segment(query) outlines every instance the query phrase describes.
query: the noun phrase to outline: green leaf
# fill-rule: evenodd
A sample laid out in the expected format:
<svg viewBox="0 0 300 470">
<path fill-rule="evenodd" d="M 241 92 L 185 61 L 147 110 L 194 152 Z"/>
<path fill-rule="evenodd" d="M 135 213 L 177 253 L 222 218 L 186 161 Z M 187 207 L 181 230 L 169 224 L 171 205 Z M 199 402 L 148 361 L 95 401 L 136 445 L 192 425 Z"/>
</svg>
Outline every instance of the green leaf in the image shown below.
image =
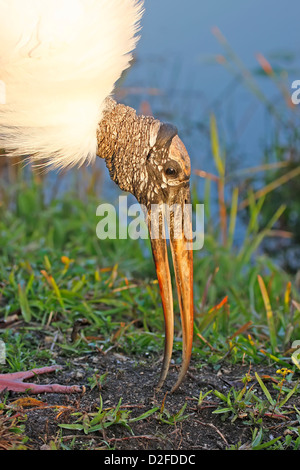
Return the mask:
<svg viewBox="0 0 300 470">
<path fill-rule="evenodd" d="M 223 401 L 227 402 L 227 397 L 223 394 L 217 390 L 214 390 L 214 394 Z"/>
<path fill-rule="evenodd" d="M 75 430 L 82 431 L 84 429 L 83 425 L 79 424 L 58 424 L 59 427 L 65 429 L 71 430 Z"/>
<path fill-rule="evenodd" d="M 289 392 L 286 396 L 280 403 L 278 407 L 280 408 L 281 407 L 285 404 L 296 391 L 298 387 L 299 381 L 300 380 L 298 380 L 293 389 L 289 391 Z"/>
<path fill-rule="evenodd" d="M 276 405 L 270 394 L 268 390 L 263 382 L 257 373 L 256 371 L 255 374 L 256 378 L 260 385 L 267 399 L 272 406 Z"/>
<path fill-rule="evenodd" d="M 232 408 L 226 407 L 228 408 L 221 408 L 213 411 L 212 413 L 215 414 L 219 414 L 226 413 L 232 411 Z"/>
<path fill-rule="evenodd" d="M 23 317 L 26 323 L 28 323 L 30 322 L 32 317 L 32 313 L 29 305 L 27 297 L 26 292 L 19 283 L 18 288 L 18 292 L 19 302 L 22 314 Z"/>
<path fill-rule="evenodd" d="M 140 421 L 147 418 L 153 414 L 160 409 L 158 408 L 160 407 L 156 407 L 154 408 L 149 410 L 137 417 L 133 418 L 132 417 L 129 421 L 130 423 Z"/>
<path fill-rule="evenodd" d="M 252 448 L 253 448 L 257 447 L 260 443 L 262 439 L 262 433 L 263 431 L 261 427 L 257 433 L 257 428 L 255 428 L 254 432 L 254 436 L 255 436 L 252 443 Z"/>
<path fill-rule="evenodd" d="M 276 438 L 275 438 L 272 440 L 262 444 L 260 444 L 254 447 L 251 448 L 254 450 L 258 450 L 265 449 L 271 446 L 280 439 L 281 439 L 281 436 L 280 436 Z"/>
<path fill-rule="evenodd" d="M 277 340 L 276 331 L 273 312 L 272 310 L 271 303 L 269 297 L 268 292 L 263 279 L 259 274 L 258 276 L 258 280 L 265 307 L 267 319 L 268 326 L 269 328 L 270 340 L 272 348 L 272 352 L 274 353 L 277 348 Z"/>
<path fill-rule="evenodd" d="M 225 174 L 225 167 L 221 155 L 219 143 L 218 133 L 216 119 L 214 115 L 212 113 L 210 120 L 211 145 L 213 157 L 214 157 L 215 164 L 220 177 L 223 178 Z"/>
</svg>

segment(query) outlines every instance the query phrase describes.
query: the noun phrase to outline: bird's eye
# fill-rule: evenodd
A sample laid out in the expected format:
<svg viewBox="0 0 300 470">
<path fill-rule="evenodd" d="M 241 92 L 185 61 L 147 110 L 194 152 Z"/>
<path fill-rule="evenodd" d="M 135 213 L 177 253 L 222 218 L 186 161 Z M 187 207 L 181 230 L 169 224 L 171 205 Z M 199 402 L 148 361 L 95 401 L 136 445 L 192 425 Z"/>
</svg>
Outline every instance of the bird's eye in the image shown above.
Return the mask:
<svg viewBox="0 0 300 470">
<path fill-rule="evenodd" d="M 176 176 L 177 174 L 177 170 L 175 168 L 169 167 L 167 169 L 166 167 L 165 174 L 168 176 Z"/>
<path fill-rule="evenodd" d="M 168 162 L 165 164 L 164 171 L 165 175 L 171 178 L 179 177 L 178 176 L 179 174 L 181 169 L 179 164 L 176 161 L 172 162 L 174 161 L 170 162 Z"/>
</svg>

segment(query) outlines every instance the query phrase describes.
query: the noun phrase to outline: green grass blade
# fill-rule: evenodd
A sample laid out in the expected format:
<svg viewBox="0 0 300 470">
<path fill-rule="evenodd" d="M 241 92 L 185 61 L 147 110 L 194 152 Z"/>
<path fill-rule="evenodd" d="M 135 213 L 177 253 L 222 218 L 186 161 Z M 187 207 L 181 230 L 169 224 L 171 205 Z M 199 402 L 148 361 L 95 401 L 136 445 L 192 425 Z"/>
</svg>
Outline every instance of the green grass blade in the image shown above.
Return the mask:
<svg viewBox="0 0 300 470">
<path fill-rule="evenodd" d="M 272 406 L 276 405 L 275 404 L 275 402 L 272 398 L 269 391 L 268 390 L 262 380 L 257 373 L 258 372 L 255 372 L 255 376 L 257 380 L 267 399 Z"/>
<path fill-rule="evenodd" d="M 231 204 L 230 217 L 228 233 L 228 238 L 227 243 L 228 241 L 228 247 L 231 248 L 233 243 L 234 236 L 237 218 L 238 206 L 239 188 L 237 187 L 233 189 Z"/>
<path fill-rule="evenodd" d="M 18 295 L 20 307 L 22 314 L 23 317 L 26 323 L 28 323 L 30 322 L 32 317 L 32 313 L 29 305 L 27 297 L 26 292 L 19 283 L 18 288 Z"/>
<path fill-rule="evenodd" d="M 266 311 L 267 321 L 269 329 L 270 339 L 272 350 L 273 354 L 277 348 L 277 337 L 274 319 L 274 317 L 268 293 L 264 282 L 262 277 L 258 274 L 258 280 L 265 307 Z"/>
<path fill-rule="evenodd" d="M 211 143 L 212 152 L 215 163 L 218 173 L 221 178 L 224 178 L 225 174 L 225 168 L 223 160 L 221 156 L 221 153 L 219 143 L 218 133 L 216 119 L 214 115 L 212 113 L 210 120 Z"/>
</svg>

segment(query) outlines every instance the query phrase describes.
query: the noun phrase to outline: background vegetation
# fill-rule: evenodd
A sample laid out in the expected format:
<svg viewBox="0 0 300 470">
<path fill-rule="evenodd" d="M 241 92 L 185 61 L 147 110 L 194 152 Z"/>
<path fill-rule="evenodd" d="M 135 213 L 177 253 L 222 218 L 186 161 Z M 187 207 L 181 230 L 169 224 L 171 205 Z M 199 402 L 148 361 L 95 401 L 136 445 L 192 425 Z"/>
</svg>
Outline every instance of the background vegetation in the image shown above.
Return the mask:
<svg viewBox="0 0 300 470">
<path fill-rule="evenodd" d="M 262 56 L 258 57 L 260 67 L 257 72 L 277 84 L 282 100 L 277 103 L 269 103 L 256 84 L 255 75 L 246 70 L 222 36 L 216 32 L 224 48 L 224 56 L 220 59 L 264 105 L 274 125 L 273 141 L 266 146 L 261 166 L 233 173 L 218 120 L 213 112 L 206 122 L 215 168 L 214 174 L 194 167 L 193 204 L 205 203 L 205 249 L 195 253 L 194 272 L 195 317 L 193 363 L 198 370 L 210 364 L 216 374 L 223 363 L 249 365 L 249 375 L 244 375 L 242 388 L 232 387 L 227 395 L 215 390 L 204 392 L 199 389 L 198 406 L 212 393 L 216 401 L 215 412 L 223 421 L 241 419 L 251 428 L 252 438 L 247 444 L 248 448 L 298 449 L 300 444 L 300 415 L 297 399 L 299 392 L 299 363 L 291 358 L 297 349 L 292 343 L 300 339 L 299 212 L 299 110 L 291 104 L 281 69 L 274 67 Z M 1 173 L 0 204 L 0 336 L 7 346 L 7 362 L 2 368 L 2 372 L 13 372 L 53 362 L 59 353 L 69 365 L 76 357 L 110 349 L 124 352 L 139 359 L 147 355 L 159 356 L 163 347 L 163 322 L 159 292 L 148 241 L 116 240 L 99 241 L 96 237 L 96 209 L 104 196 L 99 194 L 97 181 L 102 178 L 101 170 L 76 172 L 57 176 L 54 183 L 49 176 L 38 174 L 20 166 L 10 166 L 3 157 Z M 4 397 L 0 413 L 0 445 L 5 447 L 26 445 L 22 435 L 22 426 Z M 81 419 L 65 428 L 86 432 L 98 432 L 100 422 L 118 424 L 122 410 L 121 424 L 131 427 L 130 417 L 120 405 L 109 414 L 101 409 L 89 422 L 89 428 L 83 426 Z M 273 373 L 269 376 L 272 394 L 258 374 L 253 375 L 261 395 L 250 384 L 251 366 L 264 365 L 273 367 Z M 177 414 L 167 416 L 162 406 L 140 417 L 141 421 L 156 413 L 156 418 L 172 424 L 188 418 L 183 409 Z M 281 420 L 280 436 L 273 438 L 268 431 L 268 418 Z M 181 350 L 180 324 L 177 317 L 175 349 Z M 199 179 L 203 182 L 204 200 L 197 191 Z M 50 325 L 49 336 L 46 343 L 44 335 Z M 234 448 L 241 448 L 245 443 L 237 442 Z"/>
</svg>

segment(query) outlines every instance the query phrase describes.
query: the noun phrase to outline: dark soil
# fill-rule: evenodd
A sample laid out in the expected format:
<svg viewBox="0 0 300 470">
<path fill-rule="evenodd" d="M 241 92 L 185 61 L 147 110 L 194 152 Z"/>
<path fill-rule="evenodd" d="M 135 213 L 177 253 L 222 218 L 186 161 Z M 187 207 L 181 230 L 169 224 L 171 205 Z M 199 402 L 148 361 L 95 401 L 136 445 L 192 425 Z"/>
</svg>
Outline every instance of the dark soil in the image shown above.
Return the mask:
<svg viewBox="0 0 300 470">
<path fill-rule="evenodd" d="M 77 384 L 86 385 L 86 391 L 82 394 L 67 395 L 53 394 L 41 395 L 34 398 L 44 401 L 45 406 L 24 408 L 21 412 L 26 412 L 25 433 L 29 438 L 28 447 L 34 450 L 49 449 L 52 442 L 56 442 L 57 447 L 61 449 L 61 443 L 74 449 L 159 450 L 221 450 L 237 444 L 247 447 L 251 440 L 251 428 L 243 423 L 243 417 L 236 419 L 233 424 L 229 418 L 222 420 L 221 415 L 212 413 L 221 402 L 212 393 L 198 407 L 198 400 L 200 389 L 204 393 L 209 390 L 217 390 L 226 394 L 233 385 L 237 389 L 243 386 L 241 380 L 248 371 L 249 366 L 234 366 L 222 365 L 217 374 L 210 365 L 199 368 L 192 364 L 185 381 L 178 391 L 172 394 L 168 393 L 175 381 L 178 373 L 178 366 L 172 366 L 167 380 L 161 392 L 155 390 L 160 368 L 160 362 L 149 356 L 142 361 L 138 358 L 127 357 L 122 354 L 111 351 L 105 355 L 101 354 L 78 358 L 72 361 L 72 368 L 65 368 L 53 375 L 35 377 L 37 381 L 45 383 Z M 145 419 L 130 424 L 133 433 L 120 424 L 115 424 L 103 430 L 88 434 L 72 429 L 60 429 L 59 424 L 72 424 L 79 418 L 72 415 L 77 412 L 86 414 L 97 412 L 100 402 L 100 392 L 102 397 L 104 409 L 115 408 L 122 397 L 121 409 L 131 410 L 130 417 L 136 417 L 157 406 L 165 410 L 164 418 L 167 419 L 167 413 L 172 416 L 179 412 L 186 402 L 184 414 L 189 416 L 172 424 L 162 423 L 156 413 Z M 105 384 L 101 388 L 97 386 L 91 390 L 88 379 L 96 374 L 100 376 L 107 372 Z M 6 404 L 18 399 L 21 395 L 10 394 Z M 263 375 L 271 371 L 258 367 L 257 371 Z M 250 375 L 254 375 L 253 368 Z"/>
</svg>

